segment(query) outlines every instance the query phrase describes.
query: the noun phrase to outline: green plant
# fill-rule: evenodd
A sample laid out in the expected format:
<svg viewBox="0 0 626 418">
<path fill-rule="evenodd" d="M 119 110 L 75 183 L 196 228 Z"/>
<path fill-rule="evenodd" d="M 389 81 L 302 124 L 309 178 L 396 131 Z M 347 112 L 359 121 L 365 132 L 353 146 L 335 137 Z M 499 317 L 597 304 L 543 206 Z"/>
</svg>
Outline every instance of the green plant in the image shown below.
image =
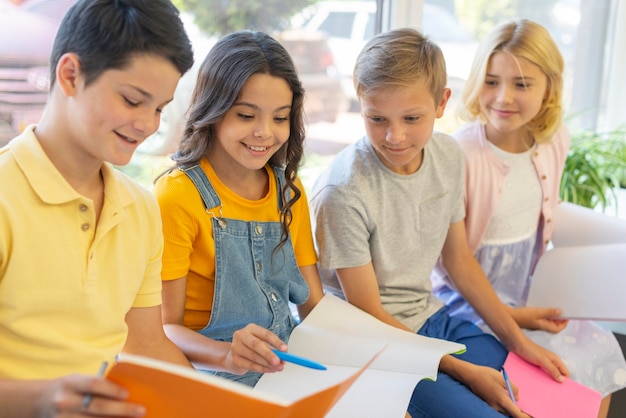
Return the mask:
<svg viewBox="0 0 626 418">
<path fill-rule="evenodd" d="M 626 182 L 626 127 L 622 127 L 606 132 L 600 132 L 580 131 L 572 135 L 572 143 L 566 161 L 560 188 L 561 198 L 566 201 L 590 208 L 600 207 L 604 213 L 609 206 L 617 210 L 618 205 L 617 192 Z"/>
</svg>

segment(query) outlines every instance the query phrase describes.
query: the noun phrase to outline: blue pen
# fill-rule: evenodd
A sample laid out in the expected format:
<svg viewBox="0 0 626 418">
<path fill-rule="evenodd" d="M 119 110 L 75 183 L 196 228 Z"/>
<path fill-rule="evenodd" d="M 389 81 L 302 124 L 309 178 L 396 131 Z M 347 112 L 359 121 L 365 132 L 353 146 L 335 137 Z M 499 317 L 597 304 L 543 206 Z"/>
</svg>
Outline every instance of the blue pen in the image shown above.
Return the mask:
<svg viewBox="0 0 626 418">
<path fill-rule="evenodd" d="M 506 371 L 503 366 L 502 371 L 503 377 L 510 397 L 514 404 L 516 404 L 516 402 L 513 391 L 511 385 L 508 375 Z"/>
<path fill-rule="evenodd" d="M 88 393 L 84 396 L 82 404 L 83 409 L 87 410 L 88 409 L 90 404 L 91 404 L 93 394 L 89 393 Z M 97 374 L 98 377 L 103 377 L 106 370 L 108 366 L 108 362 L 107 361 L 103 361 Z"/>
<path fill-rule="evenodd" d="M 277 350 L 278 349 L 271 349 L 282 361 L 290 362 L 302 366 L 314 369 L 323 370 L 328 369 L 324 365 L 305 358 Z"/>
</svg>

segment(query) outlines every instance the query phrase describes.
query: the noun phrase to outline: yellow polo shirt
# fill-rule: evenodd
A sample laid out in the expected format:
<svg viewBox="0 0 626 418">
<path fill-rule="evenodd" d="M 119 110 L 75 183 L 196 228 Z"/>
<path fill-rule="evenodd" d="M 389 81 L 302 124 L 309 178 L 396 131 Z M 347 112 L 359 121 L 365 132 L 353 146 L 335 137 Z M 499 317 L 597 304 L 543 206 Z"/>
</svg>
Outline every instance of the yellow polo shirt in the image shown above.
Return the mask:
<svg viewBox="0 0 626 418">
<path fill-rule="evenodd" d="M 200 196 L 195 186 L 186 174 L 177 169 L 160 178 L 155 187 L 155 193 L 160 206 L 163 225 L 165 245 L 164 250 L 162 280 L 172 280 L 187 276 L 186 299 L 184 323 L 187 327 L 196 330 L 204 328 L 208 323 L 211 313 L 215 282 L 215 245 L 213 237 L 212 216 L 206 213 Z M 202 159 L 200 165 L 211 182 L 222 203 L 222 215 L 227 218 L 246 221 L 279 222 L 277 185 L 273 170 L 266 166 L 269 177 L 269 193 L 261 199 L 254 201 L 248 200 L 232 192 L 220 180 L 206 159 Z M 292 222 L 290 226 L 290 234 L 297 264 L 303 266 L 315 264 L 317 259 L 312 236 L 308 202 L 302 183 L 297 179 L 296 184 L 303 194 L 292 207 Z"/>
<path fill-rule="evenodd" d="M 52 378 L 74 372 L 94 374 L 103 360 L 112 361 L 125 342 L 127 329 L 124 317 L 131 307 L 147 307 L 159 305 L 161 301 L 161 280 L 162 231 L 158 206 L 152 194 L 106 163 L 102 170 L 105 187 L 104 206 L 97 226 L 92 201 L 77 193 L 65 180 L 47 157 L 36 138 L 32 126 L 0 150 L 0 295 L 0 378 Z"/>
</svg>

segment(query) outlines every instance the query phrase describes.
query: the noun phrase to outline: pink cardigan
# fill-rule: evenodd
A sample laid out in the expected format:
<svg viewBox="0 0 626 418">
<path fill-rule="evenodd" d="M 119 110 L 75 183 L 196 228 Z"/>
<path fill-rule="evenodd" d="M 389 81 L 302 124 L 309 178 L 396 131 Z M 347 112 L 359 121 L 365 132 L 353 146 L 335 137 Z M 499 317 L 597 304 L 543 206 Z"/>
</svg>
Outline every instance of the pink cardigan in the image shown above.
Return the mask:
<svg viewBox="0 0 626 418">
<path fill-rule="evenodd" d="M 496 157 L 491 150 L 487 141 L 484 126 L 476 121 L 464 126 L 452 134 L 459 143 L 465 154 L 465 203 L 466 215 L 465 222 L 470 250 L 475 253 L 485 233 L 494 211 L 497 203 L 501 197 L 505 177 L 509 170 L 508 166 Z M 553 218 L 556 207 L 560 201 L 559 192 L 560 182 L 571 140 L 570 134 L 565 125 L 562 125 L 549 143 L 538 144 L 531 157 L 541 183 L 543 198 L 539 231 L 542 240 L 537 259 L 542 255 L 553 233 Z M 470 195 L 478 198 L 468 199 Z"/>
</svg>

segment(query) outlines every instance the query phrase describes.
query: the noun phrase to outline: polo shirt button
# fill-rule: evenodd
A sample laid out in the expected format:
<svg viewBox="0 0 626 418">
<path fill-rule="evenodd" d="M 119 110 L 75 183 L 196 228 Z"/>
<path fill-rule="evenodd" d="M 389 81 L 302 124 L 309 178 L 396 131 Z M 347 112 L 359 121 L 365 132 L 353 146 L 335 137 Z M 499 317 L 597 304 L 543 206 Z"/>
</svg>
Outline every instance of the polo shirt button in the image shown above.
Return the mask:
<svg viewBox="0 0 626 418">
<path fill-rule="evenodd" d="M 79 210 L 82 212 L 83 212 L 87 211 L 88 207 L 88 206 L 84 204 L 80 204 L 79 206 Z"/>
<path fill-rule="evenodd" d="M 88 223 L 84 223 L 86 224 L 82 224 L 81 228 L 84 232 L 85 231 L 89 230 L 90 226 Z"/>
<path fill-rule="evenodd" d="M 549 201 L 549 197 L 545 197 L 544 201 L 547 201 L 545 202 Z"/>
<path fill-rule="evenodd" d="M 272 300 L 275 302 L 277 302 L 277 300 L 278 300 L 276 295 L 274 294 L 276 293 L 271 293 L 271 295 L 270 295 Z"/>
<path fill-rule="evenodd" d="M 551 221 L 551 219 L 547 219 L 546 222 L 546 223 L 550 223 Z"/>
<path fill-rule="evenodd" d="M 545 175 L 543 175 L 541 176 L 542 180 L 544 180 L 548 177 Z"/>
</svg>

